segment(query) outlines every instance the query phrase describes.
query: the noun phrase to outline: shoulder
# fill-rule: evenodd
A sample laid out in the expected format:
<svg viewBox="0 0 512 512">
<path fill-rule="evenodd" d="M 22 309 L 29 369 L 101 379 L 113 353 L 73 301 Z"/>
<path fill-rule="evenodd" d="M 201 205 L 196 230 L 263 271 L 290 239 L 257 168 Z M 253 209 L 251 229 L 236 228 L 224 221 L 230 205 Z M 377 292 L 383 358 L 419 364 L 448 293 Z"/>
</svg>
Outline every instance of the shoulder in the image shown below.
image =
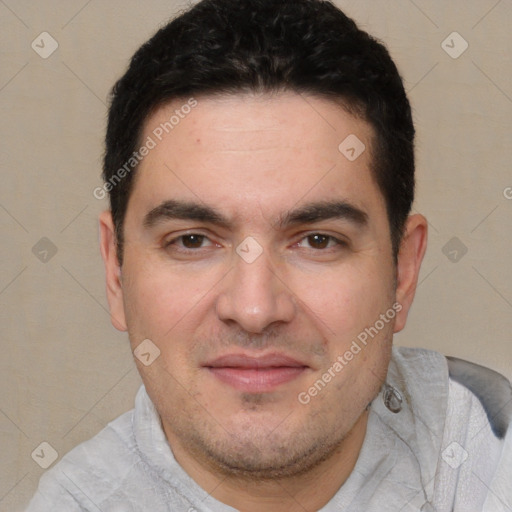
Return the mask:
<svg viewBox="0 0 512 512">
<path fill-rule="evenodd" d="M 485 412 L 491 428 L 496 437 L 501 439 L 504 438 L 510 424 L 512 416 L 512 387 L 510 381 L 505 377 L 499 373 L 486 367 L 464 360 L 457 358 L 448 356 L 446 357 L 450 379 L 458 383 L 464 387 L 477 398 Z"/>
<path fill-rule="evenodd" d="M 137 465 L 138 457 L 132 426 L 134 410 L 122 415 L 108 425 L 95 436 L 77 446 L 65 455 L 55 466 L 44 473 L 40 480 L 38 489 L 31 502 L 26 512 L 37 512 L 49 510 L 54 510 L 55 505 L 67 506 L 66 510 L 90 510 L 92 496 L 95 502 L 101 502 L 120 487 L 127 475 Z"/>
<path fill-rule="evenodd" d="M 498 372 L 484 366 L 429 350 L 403 347 L 394 347 L 390 369 L 395 378 L 399 378 L 412 395 L 416 408 L 421 409 L 427 408 L 447 411 L 446 407 L 458 416 L 471 415 L 480 415 L 480 411 L 487 418 L 490 427 L 495 436 L 500 439 L 504 438 L 512 418 L 512 387 L 510 381 Z"/>
</svg>

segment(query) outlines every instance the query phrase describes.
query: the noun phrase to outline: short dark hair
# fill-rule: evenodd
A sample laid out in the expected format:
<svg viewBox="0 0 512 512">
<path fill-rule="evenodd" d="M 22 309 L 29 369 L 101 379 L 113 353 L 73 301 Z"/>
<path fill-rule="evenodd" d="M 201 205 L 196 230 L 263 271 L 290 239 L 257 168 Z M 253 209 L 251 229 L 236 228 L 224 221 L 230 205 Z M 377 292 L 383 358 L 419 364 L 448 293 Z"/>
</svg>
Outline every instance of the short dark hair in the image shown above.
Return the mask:
<svg viewBox="0 0 512 512">
<path fill-rule="evenodd" d="M 203 0 L 163 27 L 135 53 L 126 72 L 112 90 L 106 137 L 103 176 L 109 191 L 119 259 L 122 264 L 123 238 L 123 224 L 136 169 L 126 173 L 126 164 L 138 148 L 145 121 L 160 106 L 170 101 L 195 95 L 236 94 L 247 92 L 264 93 L 291 91 L 324 97 L 340 103 L 352 114 L 365 120 L 374 128 L 375 136 L 371 143 L 373 176 L 386 202 L 393 249 L 396 258 L 403 231 L 414 198 L 414 130 L 410 106 L 399 73 L 386 48 L 378 41 L 362 30 L 329 0 Z M 113 179 L 124 165 L 123 179 Z"/>
</svg>

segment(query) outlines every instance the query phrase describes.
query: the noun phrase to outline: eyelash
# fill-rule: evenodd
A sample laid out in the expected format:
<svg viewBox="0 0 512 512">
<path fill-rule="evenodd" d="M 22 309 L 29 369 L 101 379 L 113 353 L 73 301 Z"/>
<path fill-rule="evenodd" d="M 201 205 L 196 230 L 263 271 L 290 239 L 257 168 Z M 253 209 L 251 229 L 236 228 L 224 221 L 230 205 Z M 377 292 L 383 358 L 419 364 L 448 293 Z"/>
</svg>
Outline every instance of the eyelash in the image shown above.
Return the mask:
<svg viewBox="0 0 512 512">
<path fill-rule="evenodd" d="M 210 244 L 219 246 L 219 244 L 214 244 L 207 236 L 200 233 L 187 233 L 174 238 L 165 242 L 163 247 L 166 249 L 173 245 L 177 246 L 177 241 L 178 243 L 181 239 L 181 243 L 187 237 L 200 237 L 204 240 L 208 240 L 212 243 Z M 202 247 L 195 249 L 187 248 L 182 246 L 180 249 L 176 249 L 185 252 L 196 252 L 204 247 Z"/>
<path fill-rule="evenodd" d="M 189 253 L 199 252 L 201 249 L 205 249 L 205 247 L 189 248 L 177 245 L 180 240 L 182 244 L 185 237 L 200 237 L 202 242 L 207 239 L 211 244 L 206 247 L 215 246 L 220 247 L 220 245 L 210 240 L 208 236 L 200 233 L 188 233 L 176 237 L 164 243 L 164 249 L 168 249 L 174 245 L 177 251 Z M 308 248 L 316 252 L 326 252 L 333 249 L 347 247 L 348 243 L 345 241 L 331 235 L 320 232 L 312 232 L 302 235 L 299 241 L 294 243 L 292 247 L 298 247 L 300 243 L 312 237 L 318 236 L 319 237 L 324 237 L 328 240 L 328 244 L 334 244 L 334 246 L 319 249 L 311 247 Z"/>
<path fill-rule="evenodd" d="M 303 241 L 315 236 L 322 237 L 328 239 L 328 244 L 333 242 L 335 246 L 339 248 L 348 246 L 347 242 L 331 235 L 326 234 L 321 232 L 312 232 L 303 236 L 294 246 L 297 245 Z M 314 250 L 320 252 L 328 251 L 330 249 L 334 249 L 334 247 L 329 247 L 320 249 L 311 247 Z"/>
</svg>

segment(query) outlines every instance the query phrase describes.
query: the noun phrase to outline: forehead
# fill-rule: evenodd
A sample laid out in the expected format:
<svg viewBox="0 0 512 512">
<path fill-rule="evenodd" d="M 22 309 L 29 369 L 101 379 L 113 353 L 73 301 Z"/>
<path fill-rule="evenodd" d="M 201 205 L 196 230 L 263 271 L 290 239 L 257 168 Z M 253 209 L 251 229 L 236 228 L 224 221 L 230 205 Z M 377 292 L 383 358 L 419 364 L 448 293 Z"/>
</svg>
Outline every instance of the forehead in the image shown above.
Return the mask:
<svg viewBox="0 0 512 512">
<path fill-rule="evenodd" d="M 329 100 L 290 92 L 271 95 L 254 95 L 246 94 L 178 100 L 159 108 L 145 123 L 141 143 L 153 146 L 139 165 L 133 195 L 145 202 L 148 208 L 162 201 L 175 197 L 219 205 L 234 215 L 253 215 L 256 208 L 269 213 L 298 204 L 302 201 L 349 199 L 361 206 L 365 203 L 375 203 L 376 207 L 383 207 L 383 199 L 375 184 L 371 170 L 371 145 L 373 130 L 368 123 L 351 115 L 339 105 Z"/>
</svg>

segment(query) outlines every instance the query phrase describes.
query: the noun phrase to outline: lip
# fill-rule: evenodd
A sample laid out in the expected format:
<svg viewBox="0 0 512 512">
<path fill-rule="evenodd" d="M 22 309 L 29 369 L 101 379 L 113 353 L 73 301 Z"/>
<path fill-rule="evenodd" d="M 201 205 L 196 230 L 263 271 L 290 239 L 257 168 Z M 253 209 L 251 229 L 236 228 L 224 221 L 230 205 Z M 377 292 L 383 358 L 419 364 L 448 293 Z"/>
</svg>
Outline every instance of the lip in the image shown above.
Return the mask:
<svg viewBox="0 0 512 512">
<path fill-rule="evenodd" d="M 256 393 L 270 392 L 282 385 L 294 380 L 304 373 L 309 367 L 304 363 L 284 354 L 273 353 L 257 357 L 245 354 L 229 354 L 221 356 L 203 365 L 211 374 L 222 382 L 240 391 Z"/>
</svg>

